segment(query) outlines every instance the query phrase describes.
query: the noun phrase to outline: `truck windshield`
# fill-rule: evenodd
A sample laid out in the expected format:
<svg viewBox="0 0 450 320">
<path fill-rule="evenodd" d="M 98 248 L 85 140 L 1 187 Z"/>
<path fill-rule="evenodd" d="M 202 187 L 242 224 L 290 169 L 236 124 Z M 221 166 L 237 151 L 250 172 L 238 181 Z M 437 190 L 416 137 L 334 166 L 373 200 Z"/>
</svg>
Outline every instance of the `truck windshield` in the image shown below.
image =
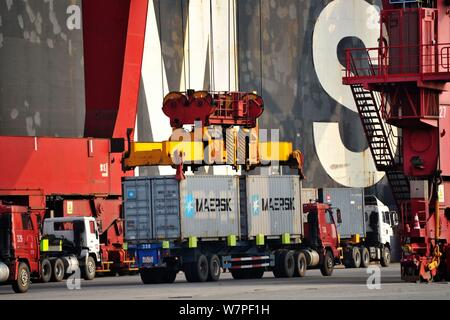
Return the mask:
<svg viewBox="0 0 450 320">
<path fill-rule="evenodd" d="M 9 253 L 10 249 L 10 226 L 11 216 L 8 214 L 2 214 L 4 215 L 0 215 L 0 260 L 5 259 Z"/>
<path fill-rule="evenodd" d="M 69 231 L 74 230 L 74 227 L 73 222 L 55 222 L 54 225 L 54 230 L 57 231 Z"/>
</svg>

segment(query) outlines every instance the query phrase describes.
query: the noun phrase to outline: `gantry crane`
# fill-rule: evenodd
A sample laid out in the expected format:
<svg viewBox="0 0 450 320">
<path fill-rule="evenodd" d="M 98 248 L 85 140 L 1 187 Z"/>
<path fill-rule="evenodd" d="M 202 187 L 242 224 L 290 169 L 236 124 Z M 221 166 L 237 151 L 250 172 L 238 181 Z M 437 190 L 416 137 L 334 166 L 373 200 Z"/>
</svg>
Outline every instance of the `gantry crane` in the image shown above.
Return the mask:
<svg viewBox="0 0 450 320">
<path fill-rule="evenodd" d="M 400 228 L 402 247 L 401 274 L 405 281 L 431 280 L 445 277 L 450 279 L 450 160 L 450 116 L 448 112 L 450 105 L 450 96 L 448 84 L 450 80 L 450 0 L 383 0 L 383 9 L 381 13 L 379 47 L 347 50 L 344 84 L 350 85 L 370 148 L 378 170 L 386 172 L 395 199 L 401 214 Z"/>
</svg>

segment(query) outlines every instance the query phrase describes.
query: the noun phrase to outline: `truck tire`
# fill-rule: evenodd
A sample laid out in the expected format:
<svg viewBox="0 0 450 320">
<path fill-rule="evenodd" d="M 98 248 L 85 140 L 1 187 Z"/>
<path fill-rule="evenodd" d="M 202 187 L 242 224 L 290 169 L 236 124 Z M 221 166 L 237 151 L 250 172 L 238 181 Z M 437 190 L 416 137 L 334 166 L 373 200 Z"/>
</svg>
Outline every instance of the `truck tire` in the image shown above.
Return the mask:
<svg viewBox="0 0 450 320">
<path fill-rule="evenodd" d="M 55 258 L 57 259 L 52 260 L 52 270 L 51 281 L 54 282 L 61 282 L 64 278 L 65 273 L 65 269 L 63 261 L 59 258 Z"/>
<path fill-rule="evenodd" d="M 353 252 L 353 247 L 346 247 L 344 248 L 343 257 L 343 264 L 345 267 L 346 268 L 353 268 L 352 260 L 353 260 L 352 256 Z"/>
<path fill-rule="evenodd" d="M 52 274 L 52 266 L 49 260 L 48 259 L 44 259 L 41 263 L 41 276 L 40 281 L 43 283 L 47 283 L 51 280 Z"/>
<path fill-rule="evenodd" d="M 248 270 L 244 269 L 230 269 L 230 272 L 234 280 L 250 279 L 249 278 Z"/>
<path fill-rule="evenodd" d="M 264 268 L 256 268 L 254 269 L 231 269 L 230 271 L 233 278 L 233 279 L 237 280 L 250 279 L 259 279 L 263 278 L 265 270 Z"/>
<path fill-rule="evenodd" d="M 354 268 L 359 268 L 361 264 L 361 253 L 358 247 L 353 247 L 352 251 L 351 262 L 351 267 Z"/>
<path fill-rule="evenodd" d="M 189 282 L 203 282 L 207 281 L 209 272 L 209 267 L 208 260 L 204 254 L 200 255 L 196 261 L 186 264 L 185 268 L 185 272 L 186 280 Z"/>
<path fill-rule="evenodd" d="M 163 279 L 164 274 L 163 273 L 159 268 L 151 268 L 149 269 L 145 268 L 140 270 L 140 274 L 142 282 L 145 284 L 157 284 L 161 283 L 166 279 Z"/>
<path fill-rule="evenodd" d="M 295 266 L 294 273 L 294 277 L 304 277 L 306 273 L 307 267 L 307 262 L 306 257 L 304 253 L 300 251 L 297 251 L 294 255 Z"/>
<path fill-rule="evenodd" d="M 344 264 L 345 268 L 352 268 L 352 265 L 350 259 L 344 259 L 343 262 L 343 266 Z"/>
<path fill-rule="evenodd" d="M 320 268 L 321 274 L 324 276 L 331 276 L 333 272 L 334 268 L 334 258 L 332 252 L 329 250 L 327 250 L 325 254 L 323 262 Z"/>
<path fill-rule="evenodd" d="M 275 258 L 275 267 L 273 271 L 275 277 L 280 278 L 289 278 L 293 277 L 295 268 L 295 264 L 294 257 L 292 251 L 288 250 L 281 250 L 276 253 Z"/>
<path fill-rule="evenodd" d="M 84 280 L 92 280 L 95 278 L 96 272 L 96 263 L 93 257 L 91 256 L 89 256 L 85 265 L 82 272 Z"/>
<path fill-rule="evenodd" d="M 279 256 L 281 255 L 282 251 L 283 250 L 279 249 L 274 252 L 274 257 L 275 261 L 274 265 L 272 269 L 273 274 L 275 278 L 280 278 L 281 276 L 281 274 L 278 267 L 279 267 L 278 263 L 276 262 L 280 260 Z"/>
<path fill-rule="evenodd" d="M 265 269 L 263 268 L 256 268 L 254 269 L 249 269 L 250 275 L 250 279 L 259 279 L 263 278 L 265 271 Z"/>
<path fill-rule="evenodd" d="M 369 251 L 366 247 L 362 247 L 360 248 L 361 262 L 360 267 L 365 268 L 369 267 L 370 263 L 370 255 Z"/>
<path fill-rule="evenodd" d="M 177 275 L 177 272 L 172 270 L 165 270 L 163 274 L 162 279 L 164 283 L 174 283 L 176 279 Z"/>
<path fill-rule="evenodd" d="M 207 281 L 212 281 L 214 282 L 219 280 L 221 272 L 221 266 L 219 257 L 217 255 L 213 255 L 209 260 L 209 269 Z"/>
<path fill-rule="evenodd" d="M 29 268 L 26 263 L 20 262 L 18 268 L 18 272 L 17 279 L 13 282 L 12 287 L 15 293 L 24 293 L 28 291 L 30 284 L 30 272 Z"/>
<path fill-rule="evenodd" d="M 383 247 L 381 255 L 381 260 L 380 262 L 382 267 L 388 267 L 390 263 L 391 258 L 390 249 L 387 247 Z"/>
</svg>

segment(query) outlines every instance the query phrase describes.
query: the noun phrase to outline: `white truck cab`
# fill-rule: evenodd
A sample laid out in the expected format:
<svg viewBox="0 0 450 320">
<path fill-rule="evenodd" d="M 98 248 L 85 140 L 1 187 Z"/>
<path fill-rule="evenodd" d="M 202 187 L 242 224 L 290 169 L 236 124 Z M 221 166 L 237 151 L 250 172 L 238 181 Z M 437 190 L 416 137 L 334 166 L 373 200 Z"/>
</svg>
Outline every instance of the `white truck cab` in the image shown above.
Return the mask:
<svg viewBox="0 0 450 320">
<path fill-rule="evenodd" d="M 96 262 L 100 262 L 100 244 L 98 228 L 95 218 L 91 217 L 67 217 L 63 218 L 48 218 L 44 220 L 43 227 L 43 236 L 54 236 L 55 238 L 64 239 L 74 244 L 75 247 L 80 248 L 80 258 L 91 256 L 95 257 Z"/>
<path fill-rule="evenodd" d="M 393 227 L 398 224 L 398 214 L 394 211 L 390 211 L 386 205 L 373 195 L 366 195 L 365 198 L 365 208 L 364 206 L 365 216 L 366 228 L 368 235 L 372 237 L 374 241 L 378 242 L 389 247 L 390 247 L 392 243 L 392 239 L 394 236 Z"/>
</svg>

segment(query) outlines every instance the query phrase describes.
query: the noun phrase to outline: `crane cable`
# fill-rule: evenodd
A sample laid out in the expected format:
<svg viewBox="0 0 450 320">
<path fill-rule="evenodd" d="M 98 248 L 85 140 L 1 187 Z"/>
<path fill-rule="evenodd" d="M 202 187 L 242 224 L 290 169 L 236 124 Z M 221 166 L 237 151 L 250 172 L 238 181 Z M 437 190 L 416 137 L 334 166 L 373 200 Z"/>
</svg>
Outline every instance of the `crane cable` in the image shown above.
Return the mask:
<svg viewBox="0 0 450 320">
<path fill-rule="evenodd" d="M 237 43 L 239 39 L 239 33 L 237 26 L 238 22 L 236 21 L 238 18 L 238 13 L 235 6 L 237 0 L 233 0 L 233 31 L 234 51 L 234 69 L 235 85 L 234 90 L 239 91 L 238 76 L 238 45 Z"/>
<path fill-rule="evenodd" d="M 260 45 L 260 95 L 262 98 L 263 92 L 263 45 L 262 26 L 262 0 L 259 0 L 259 16 L 260 20 L 259 21 Z"/>
<path fill-rule="evenodd" d="M 183 63 L 184 83 L 184 91 L 187 91 L 187 79 L 186 70 L 185 47 L 185 41 L 184 22 L 184 12 L 183 1 L 180 1 L 181 17 L 181 31 L 182 43 Z M 180 85 L 180 92 L 181 90 L 181 83 Z M 189 2 L 188 5 L 189 7 Z"/>
<path fill-rule="evenodd" d="M 214 70 L 214 38 L 213 31 L 214 33 L 213 23 L 212 16 L 213 18 L 212 1 L 213 0 L 210 0 L 210 46 L 209 44 L 210 50 L 210 87 L 211 91 L 215 91 Z"/>
<path fill-rule="evenodd" d="M 161 0 L 159 0 L 158 3 L 158 27 L 159 31 L 160 39 L 159 38 L 160 43 L 161 67 L 161 78 L 162 98 L 163 102 L 164 100 L 165 87 L 164 84 L 164 67 L 163 54 L 163 50 L 162 45 L 163 47 L 163 40 L 162 42 L 163 37 L 163 33 L 161 19 Z"/>
<path fill-rule="evenodd" d="M 228 26 L 227 34 L 228 40 L 228 91 L 231 91 L 231 49 L 230 45 L 231 39 L 230 41 L 231 34 L 230 27 L 231 29 L 230 22 L 230 0 L 228 0 L 228 18 L 227 22 Z"/>
<path fill-rule="evenodd" d="M 190 72 L 191 68 L 190 59 L 190 0 L 188 0 L 187 5 L 187 26 L 188 32 L 187 30 L 188 40 L 188 45 L 187 43 L 188 49 L 187 47 L 188 53 L 188 74 L 189 72 L 188 81 L 189 85 L 188 88 L 191 89 L 191 83 Z"/>
</svg>

